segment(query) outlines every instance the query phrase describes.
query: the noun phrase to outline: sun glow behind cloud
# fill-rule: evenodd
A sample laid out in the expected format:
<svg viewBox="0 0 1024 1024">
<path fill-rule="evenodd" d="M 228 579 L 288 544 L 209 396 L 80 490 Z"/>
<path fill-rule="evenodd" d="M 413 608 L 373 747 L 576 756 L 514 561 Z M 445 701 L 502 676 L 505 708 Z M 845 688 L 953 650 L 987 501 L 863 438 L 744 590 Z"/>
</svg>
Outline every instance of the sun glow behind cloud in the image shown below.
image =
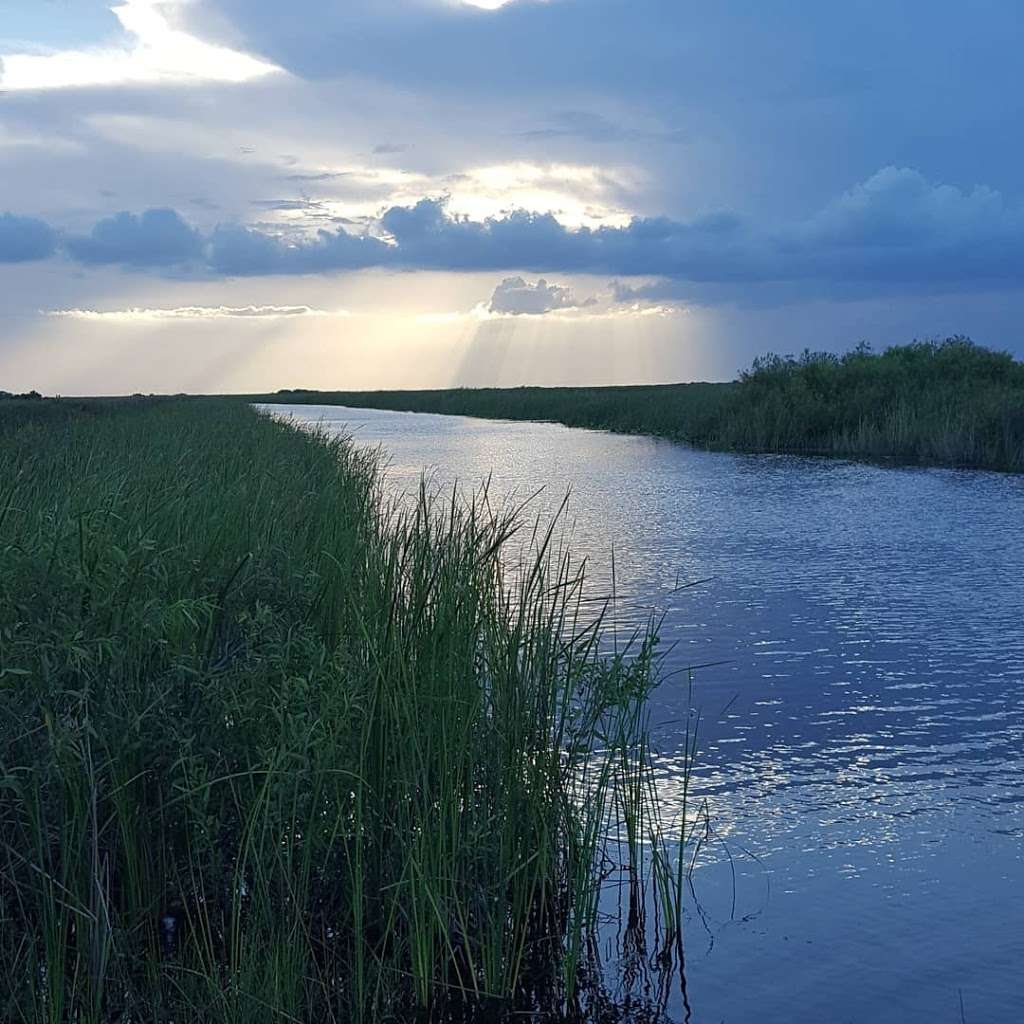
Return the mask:
<svg viewBox="0 0 1024 1024">
<path fill-rule="evenodd" d="M 516 162 L 469 169 L 448 179 L 450 212 L 477 220 L 500 216 L 513 208 L 539 213 L 553 212 L 566 227 L 626 226 L 632 215 L 616 204 L 617 193 L 631 187 L 620 173 L 596 166 L 561 164 L 544 165 L 526 162 Z"/>
<path fill-rule="evenodd" d="M 389 206 L 412 206 L 426 196 L 446 196 L 449 213 L 475 221 L 501 217 L 514 210 L 553 214 L 566 228 L 626 227 L 636 212 L 623 207 L 621 200 L 635 185 L 626 172 L 593 165 L 514 163 L 472 167 L 447 175 L 434 175 L 400 167 L 370 166 L 355 160 L 314 167 L 307 175 L 290 171 L 302 193 L 302 204 L 290 209 L 284 206 L 267 214 L 267 219 L 300 227 L 313 211 L 316 220 L 326 217 L 374 220 Z M 163 146 L 196 145 L 196 138 L 188 139 L 189 127 L 185 125 L 160 125 Z M 109 116 L 103 120 L 103 128 L 112 135 L 123 139 L 145 129 L 140 123 Z M 209 139 L 206 151 L 237 157 L 233 138 Z"/>
<path fill-rule="evenodd" d="M 607 278 L 569 274 L 551 278 L 583 301 L 596 296 L 596 304 L 532 315 L 493 314 L 487 305 L 501 274 L 409 273 L 371 270 L 339 278 L 297 278 L 152 281 L 138 274 L 124 275 L 106 268 L 90 271 L 87 281 L 53 267 L 52 285 L 26 295 L 16 343 L 0 349 L 0 377 L 8 390 L 76 394 L 184 391 L 258 393 L 289 387 L 348 390 L 453 386 L 640 383 L 709 375 L 704 346 L 695 343 L 705 326 L 701 308 L 629 308 L 615 300 Z"/>
<path fill-rule="evenodd" d="M 102 47 L 77 50 L 62 50 L 44 54 L 32 53 L 5 54 L 0 65 L 0 88 L 12 91 L 174 81 L 186 82 L 209 81 L 243 82 L 279 71 L 275 66 L 240 52 L 207 43 L 171 25 L 160 0 L 127 0 L 124 4 L 111 8 L 125 34 L 125 38 Z"/>
<path fill-rule="evenodd" d="M 273 175 L 262 198 L 250 202 L 262 222 L 302 231 L 350 221 L 371 222 L 391 206 L 412 206 L 425 197 L 446 197 L 450 213 L 476 221 L 501 217 L 514 209 L 553 215 L 567 228 L 625 227 L 638 211 L 633 201 L 643 184 L 643 173 L 634 167 L 588 163 L 521 161 L 463 166 L 446 174 L 407 165 L 401 153 L 372 164 L 361 149 L 335 137 L 319 138 L 305 144 L 298 138 L 277 139 L 246 122 L 214 127 L 190 119 L 151 113 L 101 112 L 86 114 L 87 127 L 112 143 L 179 158 L 183 155 L 244 167 L 246 176 Z M 301 154 L 284 158 L 278 154 L 286 150 Z"/>
<path fill-rule="evenodd" d="M 596 166 L 560 164 L 550 165 L 522 162 L 469 168 L 451 175 L 437 176 L 396 167 L 370 167 L 355 161 L 316 169 L 310 173 L 321 177 L 319 181 L 301 180 L 304 203 L 291 209 L 284 206 L 266 214 L 269 220 L 300 227 L 312 211 L 315 220 L 326 217 L 374 220 L 387 206 L 412 206 L 425 196 L 446 196 L 449 213 L 475 221 L 501 217 L 513 210 L 527 210 L 533 213 L 552 213 L 566 228 L 626 227 L 634 214 L 623 207 L 618 199 L 632 187 L 625 173 Z M 127 137 L 128 132 L 142 130 L 139 124 L 116 124 L 116 117 L 107 117 L 103 125 L 113 135 Z M 186 126 L 165 133 L 162 145 L 173 146 L 170 140 L 180 138 L 183 144 L 197 144 L 194 138 L 188 143 Z M 230 155 L 231 140 L 210 140 L 210 145 Z"/>
</svg>

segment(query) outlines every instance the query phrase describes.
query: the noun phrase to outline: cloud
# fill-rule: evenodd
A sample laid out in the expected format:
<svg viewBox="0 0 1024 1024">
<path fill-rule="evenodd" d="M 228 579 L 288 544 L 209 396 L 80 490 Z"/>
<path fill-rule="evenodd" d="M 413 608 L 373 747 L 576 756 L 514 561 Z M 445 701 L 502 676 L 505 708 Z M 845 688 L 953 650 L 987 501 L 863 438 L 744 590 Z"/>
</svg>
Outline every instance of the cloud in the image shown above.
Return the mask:
<svg viewBox="0 0 1024 1024">
<path fill-rule="evenodd" d="M 198 33 L 266 56 L 325 92 L 345 80 L 355 96 L 378 89 L 387 94 L 372 123 L 380 138 L 415 142 L 407 164 L 422 170 L 454 169 L 520 160 L 541 141 L 546 158 L 572 164 L 601 144 L 600 156 L 611 167 L 637 169 L 636 184 L 620 204 L 631 211 L 687 217 L 696 209 L 757 204 L 762 217 L 790 216 L 807 201 L 818 205 L 873 169 L 894 162 L 924 169 L 935 179 L 987 182 L 1005 192 L 1017 188 L 1024 141 L 1004 127 L 1015 122 L 1024 85 L 1018 58 L 1020 12 L 1017 0 L 986 0 L 983 14 L 965 26 L 961 7 L 950 0 L 905 0 L 897 9 L 883 0 L 861 0 L 853 4 L 752 3 L 748 0 L 698 4 L 657 0 L 567 0 L 511 4 L 486 16 L 454 0 L 352 0 L 327 6 L 320 0 L 197 0 L 182 13 Z M 685 157 L 671 153 L 665 143 L 686 140 Z"/>
<path fill-rule="evenodd" d="M 119 263 L 134 268 L 176 268 L 187 265 L 208 274 L 230 276 L 325 273 L 374 267 L 459 271 L 521 270 L 536 273 L 582 273 L 662 279 L 656 283 L 618 285 L 622 302 L 687 299 L 723 301 L 745 290 L 783 288 L 787 297 L 859 294 L 942 288 L 1019 287 L 1024 274 L 1024 209 L 988 187 L 965 189 L 930 182 L 916 170 L 888 166 L 803 218 L 780 223 L 724 211 L 681 220 L 664 217 L 635 218 L 624 226 L 568 227 L 551 214 L 520 210 L 476 220 L 451 212 L 443 196 L 390 207 L 360 235 L 339 229 L 286 233 L 239 225 L 220 225 L 205 236 L 170 209 L 148 210 L 138 215 L 126 212 L 99 221 L 88 235 L 67 238 L 63 245 L 69 256 L 87 264 Z M 0 223 L 0 248 L 9 258 L 42 258 L 52 252 L 56 233 L 40 221 L 8 215 Z M 523 311 L 570 300 L 553 285 L 537 286 L 507 278 L 492 301 L 524 305 Z"/>
<path fill-rule="evenodd" d="M 677 297 L 681 283 L 737 287 L 797 282 L 812 294 L 842 292 L 851 280 L 887 289 L 893 286 L 1018 286 L 1024 271 L 1024 209 L 984 186 L 967 190 L 930 182 L 916 170 L 886 167 L 806 218 L 776 224 L 725 211 L 682 221 L 664 217 L 634 218 L 627 226 L 568 229 L 551 215 L 517 211 L 502 217 L 473 221 L 447 214 L 443 200 L 423 199 L 412 207 L 394 207 L 382 216 L 381 225 L 395 240 L 394 262 L 404 265 L 448 270 L 518 268 L 542 272 L 579 272 L 667 278 L 675 284 L 650 289 L 649 299 Z"/>
<path fill-rule="evenodd" d="M 18 259 L 60 257 L 48 266 L 0 264 L 7 297 L 25 308 L 175 306 L 184 301 L 337 303 L 304 289 L 365 286 L 331 279 L 356 266 L 382 266 L 378 297 L 392 288 L 410 310 L 429 287 L 432 308 L 469 309 L 507 275 L 572 285 L 581 298 L 599 292 L 577 275 L 620 281 L 616 310 L 660 304 L 717 306 L 724 324 L 735 306 L 883 295 L 859 327 L 849 309 L 816 304 L 823 345 L 894 328 L 889 339 L 945 329 L 985 334 L 984 289 L 1005 297 L 1005 310 L 1021 302 L 1020 167 L 1024 141 L 1012 130 L 1024 90 L 1017 0 L 987 0 L 975 19 L 949 0 L 860 0 L 853 4 L 678 3 L 671 0 L 567 0 L 517 3 L 490 14 L 451 0 L 191 0 L 117 6 L 158 13 L 172 30 L 283 69 L 239 84 L 220 81 L 220 66 L 173 57 L 160 70 L 102 0 L 61 1 L 69 17 L 50 18 L 51 2 L 13 4 L 0 25 L 0 50 L 26 86 L 28 68 L 55 88 L 5 91 L 0 143 L 4 188 L 0 208 L 44 218 L 43 244 L 18 247 Z M 80 274 L 74 242 L 103 217 L 170 206 L 201 238 L 184 263 L 129 260 L 136 279 L 127 281 L 115 262 Z M 178 278 L 287 274 L 296 278 L 167 295 L 136 278 L 139 271 Z M 1021 347 L 1024 330 L 1002 313 L 988 339 Z M 472 280 L 439 274 L 411 282 L 397 271 L 418 268 L 483 272 Z M 785 316 L 758 335 L 758 344 L 788 346 Z M 392 234 L 380 221 L 386 210 L 413 210 L 424 196 L 432 206 L 419 220 L 391 214 Z M 598 307 L 553 312 L 548 322 L 599 315 L 607 307 L 604 293 Z M 103 11 L 103 23 L 84 29 L 71 23 L 85 5 Z M 324 202 L 324 212 L 270 207 L 270 200 Z M 945 293 L 942 318 L 915 296 Z M 0 227 L 0 259 L 11 259 L 11 224 Z M 54 335 L 88 325 L 49 320 Z M 594 181 L 569 178 L 566 167 L 594 171 Z M 208 330 L 228 334 L 232 325 L 219 319 Z"/>
<path fill-rule="evenodd" d="M 822 280 L 878 281 L 908 285 L 1019 281 L 1024 273 L 1024 206 L 1007 202 L 1000 192 L 984 186 L 967 189 L 932 182 L 915 169 L 888 166 L 829 203 L 805 222 L 794 225 L 778 242 L 779 255 L 791 264 L 793 276 Z"/>
<path fill-rule="evenodd" d="M 911 110 L 929 120 L 931 131 L 917 124 L 923 137 L 955 117 L 957 124 L 1020 90 L 1015 58 L 1019 37 L 1019 8 L 1015 0 L 992 0 L 965 34 L 960 5 L 932 0 L 905 0 L 897 13 L 883 0 L 863 0 L 855 4 L 758 4 L 737 0 L 700 5 L 662 0 L 572 0 L 508 4 L 489 17 L 456 0 L 352 0 L 327 6 L 320 0 L 197 0 L 184 14 L 197 28 L 261 53 L 299 75 L 323 79 L 345 74 L 379 78 L 423 96 L 474 93 L 486 107 L 496 97 L 513 95 L 522 103 L 539 96 L 548 107 L 551 95 L 602 95 L 687 116 L 693 108 L 721 127 L 736 129 L 740 121 L 774 139 L 776 126 L 807 143 L 807 117 L 830 128 L 831 138 L 847 136 L 858 127 L 833 116 L 835 102 L 859 116 L 866 105 L 877 107 L 876 129 L 884 139 L 908 141 L 907 118 Z M 763 125 L 766 107 L 774 105 L 770 128 Z M 885 54 L 901 54 L 898 62 L 880 59 Z M 792 117 L 794 103 L 802 105 L 801 117 Z M 359 46 L 338 45 L 356 38 Z M 849 151 L 835 156 L 849 162 Z"/>
<path fill-rule="evenodd" d="M 377 238 L 350 234 L 340 227 L 337 231 L 320 230 L 313 238 L 290 239 L 243 226 L 221 226 L 214 231 L 209 244 L 209 265 L 215 272 L 231 276 L 243 276 L 265 274 L 304 274 L 356 269 L 385 265 L 390 261 L 390 248 Z"/>
<path fill-rule="evenodd" d="M 423 313 L 416 316 L 417 321 L 434 324 L 447 323 L 481 323 L 511 319 L 525 314 L 542 315 L 551 322 L 566 325 L 588 322 L 599 323 L 613 321 L 677 317 L 690 312 L 687 308 L 676 303 L 662 303 L 636 302 L 628 304 L 617 304 L 608 297 L 600 301 L 597 297 L 590 297 L 579 305 L 552 308 L 545 313 L 538 310 L 501 310 L 493 308 L 486 302 L 478 303 L 469 310 Z"/>
<path fill-rule="evenodd" d="M 476 270 L 520 268 L 536 270 L 561 270 L 584 269 L 596 256 L 592 242 L 593 234 L 589 229 L 569 230 L 550 213 L 538 214 L 522 210 L 478 221 L 448 214 L 445 199 L 424 198 L 411 207 L 394 206 L 381 216 L 381 226 L 393 239 L 397 247 L 395 258 L 401 265 L 450 270 Z"/>
<path fill-rule="evenodd" d="M 0 217 L 0 263 L 29 261 L 43 259 L 53 255 L 57 246 L 57 233 L 45 222 L 36 218 L 17 216 L 10 213 L 2 213 Z"/>
<path fill-rule="evenodd" d="M 168 308 L 144 308 L 136 307 L 120 310 L 101 311 L 78 308 L 45 311 L 48 316 L 81 320 L 121 323 L 174 320 L 248 319 L 274 319 L 313 316 L 320 317 L 334 316 L 347 317 L 349 312 L 342 310 L 331 311 L 313 308 L 304 305 L 282 306 L 265 305 L 261 306 L 250 305 L 241 307 L 215 306 L 188 306 Z"/>
<path fill-rule="evenodd" d="M 556 310 L 583 307 L 597 304 L 594 297 L 579 301 L 569 287 L 551 284 L 542 278 L 532 285 L 520 277 L 506 277 L 495 289 L 489 304 L 489 311 L 495 313 L 540 315 Z"/>
<path fill-rule="evenodd" d="M 915 245 L 938 242 L 970 242 L 984 236 L 996 236 L 1006 229 L 1019 227 L 1021 212 L 1009 209 L 998 192 L 981 185 L 966 192 L 953 186 L 932 184 L 918 170 L 891 166 L 883 169 L 830 203 L 808 223 L 808 234 L 812 240 L 831 242 L 841 245 Z"/>
<path fill-rule="evenodd" d="M 125 211 L 99 221 L 88 235 L 69 238 L 65 243 L 68 251 L 75 259 L 87 264 L 122 264 L 135 267 L 167 267 L 196 261 L 202 254 L 202 237 L 198 231 L 186 223 L 175 210 L 163 208 L 147 210 L 138 215 Z"/>
<path fill-rule="evenodd" d="M 26 52 L 5 55 L 0 63 L 0 89 L 15 91 L 171 81 L 193 82 L 205 80 L 242 82 L 278 71 L 274 65 L 233 50 L 205 42 L 173 26 L 168 17 L 175 5 L 157 0 L 126 0 L 110 9 L 120 24 L 120 36 L 115 45 L 85 49 L 68 49 L 42 53 Z"/>
<path fill-rule="evenodd" d="M 306 199 L 255 199 L 250 201 L 251 205 L 271 211 L 288 212 L 320 212 L 323 208 L 323 203 L 318 201 Z"/>
</svg>

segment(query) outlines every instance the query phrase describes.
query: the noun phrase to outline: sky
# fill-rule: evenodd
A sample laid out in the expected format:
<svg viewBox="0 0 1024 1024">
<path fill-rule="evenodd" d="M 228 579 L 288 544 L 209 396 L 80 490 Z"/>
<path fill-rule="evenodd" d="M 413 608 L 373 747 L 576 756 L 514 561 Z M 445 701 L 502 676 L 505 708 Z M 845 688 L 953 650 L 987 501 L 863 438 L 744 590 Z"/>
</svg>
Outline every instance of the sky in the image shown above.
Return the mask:
<svg viewBox="0 0 1024 1024">
<path fill-rule="evenodd" d="M 1024 357 L 1024 28 L 1018 0 L 843 0 L 505 0 L 0 0 L 0 390 L 85 394 L 631 383 L 730 379 L 760 353 L 889 345 L 959 334 Z"/>
</svg>

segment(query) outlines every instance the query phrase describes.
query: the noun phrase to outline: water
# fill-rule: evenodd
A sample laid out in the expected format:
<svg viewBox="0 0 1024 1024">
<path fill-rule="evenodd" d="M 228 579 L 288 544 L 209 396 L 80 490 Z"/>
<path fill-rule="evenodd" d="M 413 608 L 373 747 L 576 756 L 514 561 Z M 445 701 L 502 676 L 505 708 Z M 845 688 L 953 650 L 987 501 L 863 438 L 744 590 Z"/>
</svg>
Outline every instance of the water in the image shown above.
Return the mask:
<svg viewBox="0 0 1024 1024">
<path fill-rule="evenodd" d="M 619 617 L 638 619 L 649 609 L 664 611 L 668 668 L 722 661 L 697 673 L 695 699 L 702 716 L 694 792 L 707 802 L 714 833 L 698 860 L 685 926 L 687 994 L 694 1024 L 826 1022 L 1018 1024 L 1024 1016 L 1024 478 L 977 472 L 882 467 L 818 459 L 695 452 L 667 442 L 536 424 L 297 405 L 275 410 L 351 432 L 361 444 L 382 445 L 391 456 L 389 482 L 397 491 L 414 488 L 425 468 L 442 484 L 475 485 L 490 475 L 492 495 L 524 497 L 543 487 L 534 507 L 553 511 L 569 487 L 573 550 L 589 557 L 592 586 L 608 592 L 614 550 Z M 657 693 L 654 710 L 662 799 L 669 810 L 680 798 L 685 674 L 669 679 Z M 677 995 L 668 1015 L 681 1021 L 687 1012 Z"/>
</svg>

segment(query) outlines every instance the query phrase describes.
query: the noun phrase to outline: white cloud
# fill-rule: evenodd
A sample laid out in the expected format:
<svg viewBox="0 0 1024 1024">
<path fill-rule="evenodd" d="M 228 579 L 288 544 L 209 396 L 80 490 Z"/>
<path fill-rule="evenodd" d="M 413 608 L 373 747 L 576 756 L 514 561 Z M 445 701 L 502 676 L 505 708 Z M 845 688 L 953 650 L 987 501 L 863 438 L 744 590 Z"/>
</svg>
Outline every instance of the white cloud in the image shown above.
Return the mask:
<svg viewBox="0 0 1024 1024">
<path fill-rule="evenodd" d="M 124 4 L 111 8 L 124 31 L 124 38 L 105 46 L 78 50 L 60 50 L 49 53 L 6 53 L 0 62 L 0 89 L 14 91 L 174 81 L 183 82 L 208 81 L 244 82 L 279 70 L 276 66 L 235 50 L 205 42 L 188 33 L 172 26 L 165 11 L 167 4 L 156 0 L 125 0 Z"/>
<path fill-rule="evenodd" d="M 506 278 L 496 287 L 490 300 L 489 311 L 493 313 L 540 315 L 562 309 L 576 308 L 595 304 L 596 300 L 591 298 L 581 301 L 574 294 L 570 288 L 555 284 L 550 284 L 543 278 L 531 284 L 521 277 L 516 276 Z"/>
<path fill-rule="evenodd" d="M 322 317 L 346 317 L 350 314 L 344 310 L 330 310 L 316 309 L 305 305 L 281 306 L 264 305 L 258 306 L 251 305 L 239 307 L 217 306 L 188 306 L 169 308 L 143 308 L 135 307 L 119 310 L 101 311 L 79 308 L 46 311 L 48 316 L 90 321 L 121 323 L 151 322 L 169 320 L 242 319 L 274 319 L 313 316 Z"/>
</svg>

